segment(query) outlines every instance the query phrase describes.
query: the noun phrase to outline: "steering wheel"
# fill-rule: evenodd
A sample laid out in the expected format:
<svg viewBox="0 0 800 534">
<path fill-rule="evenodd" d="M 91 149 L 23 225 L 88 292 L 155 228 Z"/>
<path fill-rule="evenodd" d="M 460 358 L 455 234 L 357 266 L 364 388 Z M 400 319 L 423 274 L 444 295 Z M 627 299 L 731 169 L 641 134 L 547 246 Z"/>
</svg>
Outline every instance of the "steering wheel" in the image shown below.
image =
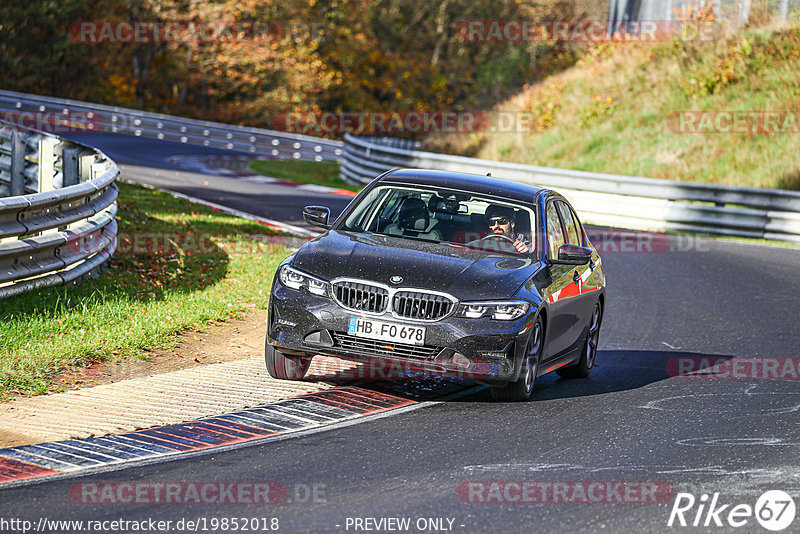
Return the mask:
<svg viewBox="0 0 800 534">
<path fill-rule="evenodd" d="M 516 240 L 504 234 L 489 234 L 483 237 L 472 241 L 466 244 L 465 246 L 469 246 L 473 245 L 478 244 L 488 239 L 503 239 L 507 241 L 513 245 Z"/>
</svg>

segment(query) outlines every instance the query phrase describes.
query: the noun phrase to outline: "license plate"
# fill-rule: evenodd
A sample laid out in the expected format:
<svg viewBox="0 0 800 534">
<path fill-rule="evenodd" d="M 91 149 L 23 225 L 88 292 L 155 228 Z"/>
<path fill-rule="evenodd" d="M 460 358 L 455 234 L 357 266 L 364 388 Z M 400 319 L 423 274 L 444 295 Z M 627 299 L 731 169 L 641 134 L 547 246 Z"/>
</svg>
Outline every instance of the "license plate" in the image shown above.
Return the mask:
<svg viewBox="0 0 800 534">
<path fill-rule="evenodd" d="M 372 339 L 390 342 L 418 345 L 423 345 L 425 338 L 425 327 L 413 326 L 391 323 L 356 317 L 350 317 L 349 324 L 348 333 L 357 337 Z"/>
</svg>

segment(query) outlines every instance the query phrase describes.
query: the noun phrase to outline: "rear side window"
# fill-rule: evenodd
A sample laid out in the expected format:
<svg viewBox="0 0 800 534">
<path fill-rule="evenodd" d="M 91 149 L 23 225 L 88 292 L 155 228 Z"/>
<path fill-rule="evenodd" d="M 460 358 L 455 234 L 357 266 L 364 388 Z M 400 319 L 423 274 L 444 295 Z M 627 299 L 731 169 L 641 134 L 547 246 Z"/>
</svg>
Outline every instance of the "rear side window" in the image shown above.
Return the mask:
<svg viewBox="0 0 800 534">
<path fill-rule="evenodd" d="M 568 243 L 577 245 L 581 245 L 582 241 L 580 238 L 579 230 L 577 226 L 571 210 L 564 202 L 560 201 L 556 203 L 567 232 Z"/>
<path fill-rule="evenodd" d="M 547 237 L 548 245 L 548 250 L 550 258 L 557 258 L 559 248 L 566 242 L 557 210 L 554 202 L 550 202 L 547 207 L 546 216 Z"/>
<path fill-rule="evenodd" d="M 574 210 L 570 209 L 570 213 L 571 213 L 574 221 L 576 232 L 577 232 L 579 241 L 578 244 L 583 246 L 586 237 L 585 232 L 579 218 Z"/>
</svg>

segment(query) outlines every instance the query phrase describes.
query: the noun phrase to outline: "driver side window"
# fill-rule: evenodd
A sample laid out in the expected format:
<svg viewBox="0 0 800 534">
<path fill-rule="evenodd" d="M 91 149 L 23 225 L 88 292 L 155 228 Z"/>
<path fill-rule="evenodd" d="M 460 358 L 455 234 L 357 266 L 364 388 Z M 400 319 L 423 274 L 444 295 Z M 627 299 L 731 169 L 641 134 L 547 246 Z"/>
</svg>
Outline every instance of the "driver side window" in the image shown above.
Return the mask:
<svg viewBox="0 0 800 534">
<path fill-rule="evenodd" d="M 558 250 L 566 242 L 561 224 L 556 207 L 554 202 L 549 202 L 546 212 L 546 221 L 548 248 L 548 254 L 551 259 L 556 259 L 558 256 Z"/>
</svg>

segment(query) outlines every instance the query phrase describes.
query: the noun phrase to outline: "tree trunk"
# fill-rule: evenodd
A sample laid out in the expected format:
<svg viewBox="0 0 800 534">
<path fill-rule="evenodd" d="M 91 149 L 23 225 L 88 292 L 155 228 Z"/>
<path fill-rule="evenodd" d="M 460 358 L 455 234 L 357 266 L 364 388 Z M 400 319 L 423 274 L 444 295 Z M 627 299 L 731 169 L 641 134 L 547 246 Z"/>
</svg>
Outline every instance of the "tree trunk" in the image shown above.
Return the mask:
<svg viewBox="0 0 800 534">
<path fill-rule="evenodd" d="M 450 0 L 442 0 L 436 16 L 436 25 L 437 39 L 431 59 L 431 63 L 434 67 L 438 65 L 442 47 L 443 47 L 448 36 L 445 34 L 446 18 L 446 11 Z"/>
<path fill-rule="evenodd" d="M 740 0 L 739 12 L 738 17 L 738 27 L 741 28 L 748 25 L 749 21 L 750 0 Z"/>
</svg>

